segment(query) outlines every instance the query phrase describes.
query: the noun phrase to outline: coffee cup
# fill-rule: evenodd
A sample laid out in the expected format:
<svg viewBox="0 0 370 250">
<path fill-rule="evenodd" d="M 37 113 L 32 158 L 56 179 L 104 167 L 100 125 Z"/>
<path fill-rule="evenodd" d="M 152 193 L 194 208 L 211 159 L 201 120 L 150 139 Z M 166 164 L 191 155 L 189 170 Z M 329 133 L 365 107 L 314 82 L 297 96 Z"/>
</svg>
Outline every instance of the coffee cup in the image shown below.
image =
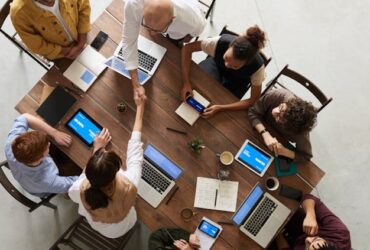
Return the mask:
<svg viewBox="0 0 370 250">
<path fill-rule="evenodd" d="M 181 210 L 180 214 L 181 218 L 185 221 L 189 221 L 195 214 L 195 213 L 192 209 L 188 208 L 185 208 Z"/>
<path fill-rule="evenodd" d="M 277 190 L 279 186 L 279 182 L 277 178 L 275 177 L 268 177 L 265 182 L 265 186 L 267 190 L 272 191 L 273 191 Z"/>
<path fill-rule="evenodd" d="M 219 157 L 220 161 L 224 166 L 228 166 L 232 164 L 234 159 L 234 157 L 232 153 L 228 151 L 225 151 L 221 153 Z"/>
</svg>

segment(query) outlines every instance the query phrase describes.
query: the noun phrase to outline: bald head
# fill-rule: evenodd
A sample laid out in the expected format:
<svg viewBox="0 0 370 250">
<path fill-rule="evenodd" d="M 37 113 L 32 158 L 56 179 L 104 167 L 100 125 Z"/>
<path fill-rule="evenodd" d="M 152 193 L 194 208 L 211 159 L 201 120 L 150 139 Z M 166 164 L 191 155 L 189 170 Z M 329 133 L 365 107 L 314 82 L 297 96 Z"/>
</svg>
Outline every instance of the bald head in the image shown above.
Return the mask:
<svg viewBox="0 0 370 250">
<path fill-rule="evenodd" d="M 144 20 L 146 25 L 154 30 L 158 31 L 162 31 L 166 29 L 171 22 L 173 18 L 174 13 L 173 12 L 173 6 L 171 0 L 145 0 L 144 3 Z"/>
</svg>

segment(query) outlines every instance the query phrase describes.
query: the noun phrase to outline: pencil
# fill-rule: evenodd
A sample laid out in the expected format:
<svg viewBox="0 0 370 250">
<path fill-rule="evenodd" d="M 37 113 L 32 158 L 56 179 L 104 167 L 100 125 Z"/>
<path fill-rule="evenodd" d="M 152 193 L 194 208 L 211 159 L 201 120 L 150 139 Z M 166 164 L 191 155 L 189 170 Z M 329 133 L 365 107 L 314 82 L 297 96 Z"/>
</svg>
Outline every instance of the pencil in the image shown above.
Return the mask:
<svg viewBox="0 0 370 250">
<path fill-rule="evenodd" d="M 168 199 L 165 204 L 167 205 L 172 198 L 179 188 L 180 187 L 176 186 L 175 190 L 171 193 Z"/>
<path fill-rule="evenodd" d="M 181 134 L 186 135 L 187 135 L 187 132 L 178 130 L 173 128 L 167 127 L 167 130 Z"/>
<path fill-rule="evenodd" d="M 218 190 L 217 188 L 216 190 L 215 200 L 214 203 L 214 207 L 216 207 L 217 200 Z"/>
</svg>

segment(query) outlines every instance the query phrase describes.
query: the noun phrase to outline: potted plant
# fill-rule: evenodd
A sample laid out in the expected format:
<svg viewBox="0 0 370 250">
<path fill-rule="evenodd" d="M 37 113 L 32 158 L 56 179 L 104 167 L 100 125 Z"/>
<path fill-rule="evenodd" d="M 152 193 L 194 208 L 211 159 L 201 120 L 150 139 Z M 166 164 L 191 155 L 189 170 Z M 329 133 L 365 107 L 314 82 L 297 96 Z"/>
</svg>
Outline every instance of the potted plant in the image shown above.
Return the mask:
<svg viewBox="0 0 370 250">
<path fill-rule="evenodd" d="M 200 154 L 202 150 L 205 146 L 203 144 L 202 140 L 199 138 L 194 138 L 193 140 L 188 143 L 188 147 L 194 152 L 197 154 Z"/>
</svg>

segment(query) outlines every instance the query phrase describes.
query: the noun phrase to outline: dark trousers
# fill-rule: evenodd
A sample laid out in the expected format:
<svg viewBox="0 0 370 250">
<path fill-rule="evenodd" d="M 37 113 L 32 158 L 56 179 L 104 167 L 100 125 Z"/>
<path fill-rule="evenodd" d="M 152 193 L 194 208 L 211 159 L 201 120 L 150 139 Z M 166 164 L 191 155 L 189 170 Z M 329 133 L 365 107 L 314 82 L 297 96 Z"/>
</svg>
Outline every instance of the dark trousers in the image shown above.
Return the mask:
<svg viewBox="0 0 370 250">
<path fill-rule="evenodd" d="M 220 83 L 227 89 L 235 96 L 239 99 L 241 99 L 247 91 L 249 88 L 250 84 L 245 82 L 233 80 L 234 79 L 226 79 L 221 73 L 214 60 L 210 55 L 206 59 L 199 63 L 199 66 L 208 73 L 216 80 Z"/>
</svg>

